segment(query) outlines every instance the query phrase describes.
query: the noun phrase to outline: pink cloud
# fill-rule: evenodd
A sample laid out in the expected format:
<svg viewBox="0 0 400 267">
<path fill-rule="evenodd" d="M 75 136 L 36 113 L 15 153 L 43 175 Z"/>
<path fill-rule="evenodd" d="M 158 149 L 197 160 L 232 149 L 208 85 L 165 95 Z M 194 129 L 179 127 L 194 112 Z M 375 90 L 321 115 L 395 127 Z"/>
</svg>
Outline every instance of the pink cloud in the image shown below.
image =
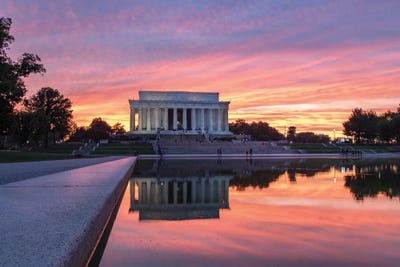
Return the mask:
<svg viewBox="0 0 400 267">
<path fill-rule="evenodd" d="M 289 9 L 278 3 L 267 5 L 252 3 L 230 5 L 207 3 L 179 6 L 169 3 L 134 5 L 119 5 L 79 3 L 49 3 L 44 6 L 8 2 L 5 8 L 5 15 L 14 17 L 13 32 L 16 38 L 12 48 L 13 55 L 17 56 L 26 51 L 39 53 L 48 71 L 44 76 L 33 76 L 26 81 L 30 95 L 43 86 L 56 87 L 73 100 L 75 112 L 74 116 L 78 123 L 87 124 L 94 117 L 101 115 L 110 117 L 110 123 L 121 121 L 128 126 L 128 98 L 137 98 L 137 90 L 174 90 L 220 92 L 221 99 L 231 101 L 231 120 L 241 117 L 247 120 L 265 120 L 279 128 L 294 123 L 300 129 L 312 129 L 317 132 L 329 133 L 332 128 L 339 129 L 353 107 L 378 110 L 395 109 L 400 101 L 399 89 L 400 79 L 398 28 L 393 27 L 397 18 L 392 12 L 397 3 L 352 5 L 348 3 L 308 4 L 296 3 Z"/>
</svg>

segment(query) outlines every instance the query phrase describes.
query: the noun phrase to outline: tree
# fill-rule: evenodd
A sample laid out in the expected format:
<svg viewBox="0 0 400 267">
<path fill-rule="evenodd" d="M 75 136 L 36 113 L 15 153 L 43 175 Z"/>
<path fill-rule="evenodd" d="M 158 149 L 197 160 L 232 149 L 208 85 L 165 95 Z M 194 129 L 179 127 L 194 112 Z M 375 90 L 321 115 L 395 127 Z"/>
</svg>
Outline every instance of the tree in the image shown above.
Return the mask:
<svg viewBox="0 0 400 267">
<path fill-rule="evenodd" d="M 0 20 L 0 134 L 6 134 L 10 128 L 12 120 L 12 115 L 15 105 L 21 101 L 26 92 L 26 88 L 22 78 L 28 76 L 33 73 L 45 73 L 45 69 L 42 64 L 38 63 L 42 60 L 37 55 L 25 53 L 17 61 L 13 61 L 6 53 L 9 48 L 10 44 L 14 41 L 14 37 L 9 33 L 12 22 L 10 18 L 1 17 Z"/>
<path fill-rule="evenodd" d="M 377 136 L 377 127 L 378 117 L 375 112 L 371 111 L 365 111 L 360 108 L 355 108 L 350 116 L 347 121 L 343 123 L 344 131 L 343 130 L 344 135 L 349 136 L 354 136 L 356 143 L 365 142 L 372 142 Z"/>
<path fill-rule="evenodd" d="M 23 111 L 19 111 L 14 113 L 12 126 L 10 129 L 10 133 L 16 143 L 20 145 L 24 145 L 25 144 L 31 146 L 37 146 L 40 142 L 42 138 L 45 128 L 47 124 L 47 117 L 42 111 L 30 112 Z"/>
<path fill-rule="evenodd" d="M 124 125 L 123 125 L 119 122 L 115 123 L 112 127 L 112 133 L 115 134 L 125 134 L 126 132 L 125 127 L 124 129 Z"/>
<path fill-rule="evenodd" d="M 312 132 L 299 132 L 294 139 L 295 142 L 298 143 L 327 143 L 331 140 L 330 139 L 328 135 L 321 135 L 323 134 L 318 135 Z"/>
<path fill-rule="evenodd" d="M 69 141 L 71 141 L 80 142 L 88 139 L 88 135 L 87 131 L 88 131 L 87 127 L 77 127 L 71 135 L 70 134 Z"/>
<path fill-rule="evenodd" d="M 285 137 L 274 128 L 269 126 L 270 125 L 266 122 L 259 121 L 258 123 L 254 122 L 250 124 L 251 134 L 253 139 L 256 140 L 264 141 L 271 140 L 283 140 L 284 138 Z"/>
<path fill-rule="evenodd" d="M 282 140 L 285 138 L 284 137 L 279 131 L 272 127 L 271 128 L 267 122 L 258 121 L 260 122 L 253 122 L 250 124 L 246 123 L 244 119 L 239 119 L 229 125 L 230 130 L 235 134 L 242 134 L 251 135 L 252 139 L 255 140 L 263 141 L 272 140 Z"/>
<path fill-rule="evenodd" d="M 393 133 L 391 124 L 391 120 L 385 117 L 380 117 L 377 124 L 378 134 L 380 139 L 388 143 L 393 139 Z"/>
<path fill-rule="evenodd" d="M 397 142 L 400 142 L 400 111 L 399 109 L 398 114 L 395 115 L 390 122 L 391 127 L 392 131 L 393 137 Z"/>
<path fill-rule="evenodd" d="M 232 122 L 229 126 L 229 129 L 235 134 L 249 134 L 249 127 L 248 123 L 244 122 L 246 121 L 242 119 L 237 119 L 233 124 Z"/>
<path fill-rule="evenodd" d="M 94 140 L 98 142 L 102 139 L 108 139 L 113 132 L 111 126 L 105 121 L 99 117 L 93 119 L 87 131 L 87 137 Z"/>
<path fill-rule="evenodd" d="M 51 132 L 54 144 L 57 139 L 63 139 L 66 135 L 70 133 L 72 122 L 72 104 L 70 100 L 66 98 L 56 89 L 45 87 L 40 89 L 37 93 L 30 98 L 24 100 L 24 106 L 28 112 L 42 112 L 46 117 L 46 125 L 43 131 L 43 139 L 45 147 L 49 146 L 48 145 L 48 141 L 49 135 Z"/>
<path fill-rule="evenodd" d="M 289 142 L 293 142 L 295 140 L 296 134 L 296 127 L 294 126 L 290 126 L 288 129 L 287 135 L 287 139 Z"/>
</svg>

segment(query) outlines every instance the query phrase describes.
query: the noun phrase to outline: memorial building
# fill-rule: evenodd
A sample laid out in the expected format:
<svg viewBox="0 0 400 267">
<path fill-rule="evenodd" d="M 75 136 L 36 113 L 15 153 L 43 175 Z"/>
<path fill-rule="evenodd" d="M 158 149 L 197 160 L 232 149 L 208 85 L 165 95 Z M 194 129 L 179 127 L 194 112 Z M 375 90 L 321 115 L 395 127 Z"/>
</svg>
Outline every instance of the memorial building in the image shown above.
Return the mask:
<svg viewBox="0 0 400 267">
<path fill-rule="evenodd" d="M 130 108 L 130 133 L 135 134 L 219 134 L 223 135 L 230 134 L 228 120 L 229 101 L 219 101 L 219 93 L 188 92 L 166 91 L 168 92 L 152 91 L 139 91 L 139 100 L 129 100 Z"/>
</svg>

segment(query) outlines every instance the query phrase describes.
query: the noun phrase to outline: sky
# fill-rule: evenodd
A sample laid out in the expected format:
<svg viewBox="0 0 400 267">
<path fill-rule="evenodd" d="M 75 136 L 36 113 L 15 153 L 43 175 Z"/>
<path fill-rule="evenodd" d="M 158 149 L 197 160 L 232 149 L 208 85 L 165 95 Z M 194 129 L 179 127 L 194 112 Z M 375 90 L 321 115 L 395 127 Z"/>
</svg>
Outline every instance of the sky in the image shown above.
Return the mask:
<svg viewBox="0 0 400 267">
<path fill-rule="evenodd" d="M 229 120 L 265 121 L 283 133 L 290 126 L 296 126 L 298 132 L 310 131 L 339 136 L 343 129 L 342 124 L 356 107 L 380 113 L 398 108 L 400 102 L 400 1 L 395 0 L 294 1 L 188 1 L 110 1 L 60 1 L 44 0 L 40 1 L 0 0 L 0 16 L 12 18 L 11 34 L 16 38 L 8 54 L 15 60 L 25 52 L 38 54 L 47 71 L 44 75 L 32 75 L 25 80 L 29 96 L 46 86 L 58 89 L 73 102 L 74 119 L 78 126 L 89 125 L 93 118 L 101 117 L 111 125 L 119 121 L 129 130 L 129 108 L 128 99 L 138 99 L 138 90 L 168 91 L 219 92 L 221 101 L 230 101 Z"/>
</svg>

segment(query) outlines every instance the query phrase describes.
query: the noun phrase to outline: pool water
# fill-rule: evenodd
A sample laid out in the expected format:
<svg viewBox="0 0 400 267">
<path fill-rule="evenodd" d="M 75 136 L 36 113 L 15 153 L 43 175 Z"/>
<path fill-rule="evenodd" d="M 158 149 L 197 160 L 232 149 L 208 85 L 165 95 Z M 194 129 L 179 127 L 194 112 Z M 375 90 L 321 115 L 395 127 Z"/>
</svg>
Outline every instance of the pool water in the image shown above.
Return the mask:
<svg viewBox="0 0 400 267">
<path fill-rule="evenodd" d="M 138 161 L 132 177 L 127 186 L 101 261 L 100 266 L 320 266 L 400 266 L 400 165 L 397 160 L 373 161 L 352 161 L 312 159 L 276 159 L 206 160 L 191 160 Z"/>
</svg>

